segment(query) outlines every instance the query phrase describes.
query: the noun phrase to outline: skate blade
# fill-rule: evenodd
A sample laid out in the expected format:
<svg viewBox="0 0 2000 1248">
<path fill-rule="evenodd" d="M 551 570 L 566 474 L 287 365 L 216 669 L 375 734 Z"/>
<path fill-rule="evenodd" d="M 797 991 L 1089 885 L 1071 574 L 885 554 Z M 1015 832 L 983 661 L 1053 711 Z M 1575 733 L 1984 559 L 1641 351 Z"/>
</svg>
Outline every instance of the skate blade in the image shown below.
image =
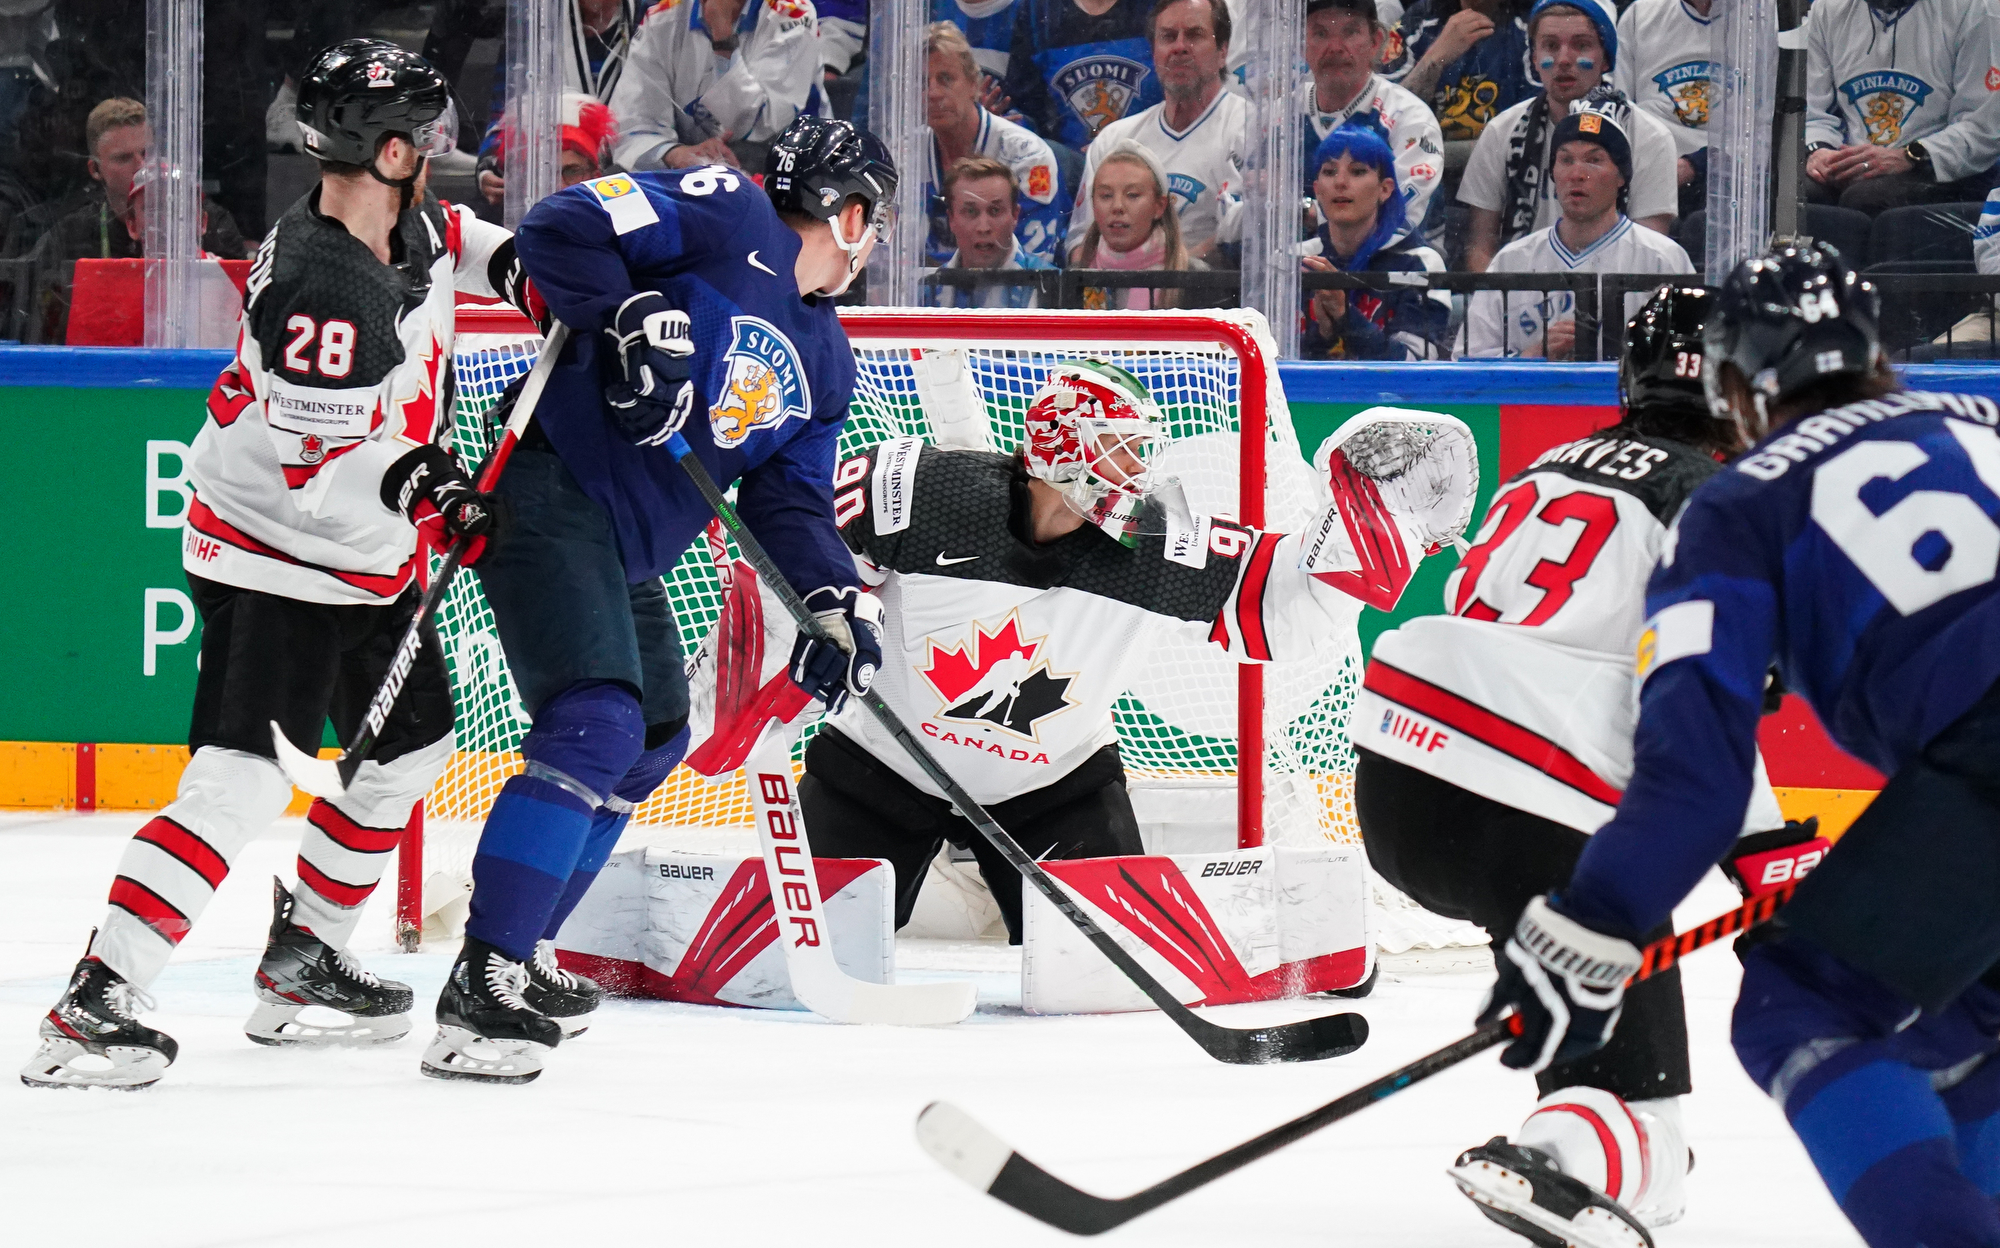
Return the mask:
<svg viewBox="0 0 2000 1248">
<path fill-rule="evenodd" d="M 488 1039 L 464 1028 L 440 1024 L 437 1036 L 426 1050 L 421 1063 L 421 1073 L 434 1078 L 514 1084 L 532 1082 L 542 1071 L 544 1058 L 550 1047 L 533 1041 Z"/>
<path fill-rule="evenodd" d="M 386 1044 L 402 1039 L 412 1028 L 409 1014 L 369 1018 L 342 1015 L 343 1023 L 324 1024 L 303 1020 L 300 1016 L 307 1006 L 260 992 L 259 1000 L 245 1026 L 245 1034 L 251 1041 L 268 1046 L 333 1047 L 368 1046 Z M 319 1007 L 335 1014 L 341 1013 L 328 1007 Z"/>
<path fill-rule="evenodd" d="M 593 1014 L 585 1014 L 567 1018 L 552 1018 L 559 1026 L 565 1040 L 572 1039 L 588 1030 Z"/>
<path fill-rule="evenodd" d="M 34 1056 L 20 1071 L 21 1082 L 28 1087 L 85 1089 L 98 1088 L 126 1091 L 143 1089 L 159 1081 L 169 1063 L 158 1050 L 136 1046 L 104 1046 L 103 1053 L 94 1053 L 81 1042 L 65 1038 L 44 1038 Z M 83 1066 L 72 1064 L 86 1058 L 94 1060 Z"/>
<path fill-rule="evenodd" d="M 1545 1248 L 1652 1248 L 1651 1242 L 1609 1211 L 1591 1205 L 1580 1210 L 1574 1219 L 1567 1219 L 1533 1202 L 1534 1187 L 1527 1179 L 1487 1160 L 1448 1169 L 1449 1177 L 1491 1220 Z"/>
</svg>

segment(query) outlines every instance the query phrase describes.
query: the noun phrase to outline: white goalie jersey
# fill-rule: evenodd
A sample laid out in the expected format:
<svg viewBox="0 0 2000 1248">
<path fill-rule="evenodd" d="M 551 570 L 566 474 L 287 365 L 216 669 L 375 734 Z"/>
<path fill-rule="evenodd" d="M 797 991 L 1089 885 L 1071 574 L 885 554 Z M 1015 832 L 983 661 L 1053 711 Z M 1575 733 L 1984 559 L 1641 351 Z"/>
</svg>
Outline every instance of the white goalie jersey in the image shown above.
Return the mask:
<svg viewBox="0 0 2000 1248">
<path fill-rule="evenodd" d="M 1720 467 L 1712 458 L 1684 444 L 1617 428 L 1553 448 L 1497 491 L 1476 538 L 1445 586 L 1447 614 L 1420 617 L 1378 637 L 1349 730 L 1353 744 L 1494 800 L 1589 833 L 1610 819 L 1632 772 L 1636 701 L 1633 687 L 1634 655 L 1644 626 L 1645 587 L 1687 496 Z M 1760 763 L 1746 828 L 1759 831 L 1784 824 Z"/>
<path fill-rule="evenodd" d="M 841 464 L 835 479 L 836 515 L 863 578 L 885 601 L 884 666 L 873 685 L 978 802 L 994 803 L 1051 785 L 1116 738 L 1111 709 L 1160 642 L 1177 633 L 1215 645 L 1242 662 L 1304 658 L 1321 645 L 1345 645 L 1363 605 L 1392 606 L 1419 561 L 1462 528 L 1476 490 L 1476 455 L 1469 432 L 1454 419 L 1427 415 L 1419 462 L 1371 442 L 1372 455 L 1341 453 L 1338 439 L 1360 428 L 1395 425 L 1394 416 L 1355 417 L 1316 457 L 1328 489 L 1325 507 L 1304 534 L 1266 533 L 1221 517 L 1171 515 L 1130 549 L 1089 524 L 1047 545 L 1025 540 L 1027 475 L 1018 455 L 930 446 L 910 437 L 881 444 Z M 688 759 L 694 769 L 715 775 L 741 758 L 721 745 L 726 737 L 744 749 L 767 713 L 789 716 L 805 705 L 781 671 L 791 638 L 774 605 L 757 604 L 766 629 L 760 673 L 769 696 L 746 715 L 721 708 L 753 702 L 726 669 L 748 650 L 726 618 L 696 664 L 697 736 L 711 717 L 715 734 Z M 927 794 L 939 791 L 855 699 L 828 722 Z M 712 661 L 718 669 L 709 681 L 698 668 Z"/>
</svg>

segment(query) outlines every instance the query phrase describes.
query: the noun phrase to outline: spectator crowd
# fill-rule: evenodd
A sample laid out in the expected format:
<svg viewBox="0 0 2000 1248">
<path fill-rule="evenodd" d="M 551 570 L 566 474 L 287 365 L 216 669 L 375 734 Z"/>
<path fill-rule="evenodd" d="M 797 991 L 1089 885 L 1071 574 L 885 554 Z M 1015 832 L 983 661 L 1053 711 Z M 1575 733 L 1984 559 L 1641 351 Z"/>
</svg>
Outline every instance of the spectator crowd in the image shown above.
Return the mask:
<svg viewBox="0 0 2000 1248">
<path fill-rule="evenodd" d="M 1297 313 L 1303 351 L 1314 358 L 1415 359 L 1503 356 L 1593 358 L 1616 306 L 1578 316 L 1583 275 L 1692 273 L 1704 240 L 1713 0 L 1035 0 L 931 0 L 923 41 L 922 250 L 930 302 L 961 307 L 1187 308 L 1233 303 L 1243 257 L 1250 34 L 1277 3 L 1298 4 L 1303 20 L 1297 255 L 1307 283 Z M 720 163 L 759 169 L 766 144 L 802 111 L 866 121 L 869 0 L 569 0 L 562 48 L 561 159 L 564 185 L 612 172 Z M 1978 204 L 1994 186 L 2000 150 L 2000 87 L 1987 0 L 1815 0 L 1804 24 L 1808 76 L 1803 195 L 1811 231 L 1866 250 L 1878 218 L 1922 205 L 1959 222 L 1968 270 Z M 150 132 L 143 104 L 144 40 L 107 0 L 14 0 L 0 16 L 0 337 L 62 342 L 76 261 L 141 257 Z M 266 163 L 296 149 L 296 71 L 314 49 L 396 15 L 429 21 L 421 47 L 470 100 L 489 102 L 433 176 L 496 216 L 505 193 L 504 0 L 454 0 L 397 9 L 380 0 L 214 0 L 209 6 L 204 110 L 209 113 L 203 251 L 240 260 L 286 204 L 265 201 Z M 1426 278 L 1312 280 L 1316 274 L 1505 274 L 1455 297 Z M 1980 229 L 1979 267 L 2000 267 L 2000 209 Z M 239 143 L 246 116 L 265 142 Z M 1172 274 L 1153 287 L 1124 273 Z"/>
</svg>

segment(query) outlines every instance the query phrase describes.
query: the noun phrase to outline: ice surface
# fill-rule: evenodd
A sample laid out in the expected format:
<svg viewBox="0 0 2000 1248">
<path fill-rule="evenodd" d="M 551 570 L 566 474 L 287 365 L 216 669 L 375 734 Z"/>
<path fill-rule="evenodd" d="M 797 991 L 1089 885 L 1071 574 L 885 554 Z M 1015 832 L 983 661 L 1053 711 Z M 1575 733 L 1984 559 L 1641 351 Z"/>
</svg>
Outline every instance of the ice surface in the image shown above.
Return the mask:
<svg viewBox="0 0 2000 1248">
<path fill-rule="evenodd" d="M 416 1072 L 448 952 L 393 953 L 387 888 L 374 901 L 357 947 L 374 969 L 417 988 L 419 1026 L 403 1042 L 371 1051 L 299 1052 L 256 1047 L 242 1036 L 252 970 L 269 916 L 269 876 L 291 874 L 297 823 L 253 844 L 155 990 L 162 1008 L 148 1019 L 181 1041 L 181 1057 L 157 1089 L 135 1094 L 30 1090 L 9 1079 L 0 1089 L 0 1202 L 10 1243 L 88 1237 L 177 1246 L 725 1245 L 799 1236 L 824 1245 L 975 1247 L 1079 1243 L 965 1188 L 917 1151 L 911 1123 L 928 1100 L 951 1099 L 1063 1177 L 1108 1195 L 1142 1187 L 1466 1032 L 1490 976 L 1479 971 L 1386 972 L 1373 998 L 1344 1004 L 1369 1016 L 1374 1038 L 1354 1055 L 1310 1065 L 1242 1069 L 1213 1062 L 1156 1014 L 1050 1019 L 1021 1015 L 1015 959 L 1004 949 L 930 942 L 902 953 L 905 977 L 977 978 L 983 1005 L 970 1021 L 940 1030 L 842 1028 L 806 1015 L 639 1002 L 610 1003 L 587 1035 L 559 1048 L 540 1082 L 519 1089 L 439 1083 Z M 1484 1055 L 1119 1230 L 1104 1241 L 1139 1245 L 1506 1248 L 1524 1243 L 1486 1224 L 1441 1174 L 1458 1150 L 1515 1126 L 1534 1098 L 1533 1084 Z M 1777 1110 L 1747 1082 L 1726 1046 L 1737 964 L 1720 948 L 1686 963 L 1697 1091 L 1686 1114 L 1698 1161 L 1687 1220 L 1658 1234 L 1661 1248 L 1857 1244 Z M 4 816 L 0 824 L 0 1056 L 18 1065 L 94 922 L 125 839 L 143 816 Z M 1302 1016 L 1328 1006 L 1293 1002 L 1224 1007 L 1213 1016 L 1236 1025 Z M 1680 916 L 1700 920 L 1728 907 L 1735 895 L 1713 876 Z"/>
</svg>

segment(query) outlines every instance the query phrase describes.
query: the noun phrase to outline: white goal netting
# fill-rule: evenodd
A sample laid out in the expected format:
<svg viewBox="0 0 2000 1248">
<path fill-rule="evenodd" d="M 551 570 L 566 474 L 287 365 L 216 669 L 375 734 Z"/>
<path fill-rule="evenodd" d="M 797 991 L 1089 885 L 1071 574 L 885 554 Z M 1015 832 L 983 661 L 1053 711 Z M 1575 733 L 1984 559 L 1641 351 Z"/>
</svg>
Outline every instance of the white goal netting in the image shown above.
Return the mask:
<svg viewBox="0 0 2000 1248">
<path fill-rule="evenodd" d="M 1253 520 L 1258 497 L 1244 489 L 1245 447 L 1265 460 L 1262 526 L 1295 532 L 1317 509 L 1316 489 L 1286 408 L 1267 328 L 1257 313 L 1147 313 L 864 312 L 845 317 L 859 372 L 841 455 L 902 434 L 1010 450 L 1022 443 L 1025 408 L 1054 365 L 1089 356 L 1124 367 L 1146 383 L 1170 424 L 1171 444 L 1159 461 L 1164 474 L 1179 477 L 1195 511 Z M 1236 822 L 1239 668 L 1214 647 L 1177 641 L 1160 647 L 1115 710 L 1121 749 L 1142 824 Z M 519 743 L 531 725 L 513 686 L 476 576 L 457 579 L 439 618 L 458 705 L 458 755 L 425 804 L 424 915 L 463 894 L 477 827 L 505 779 L 520 769 Z M 1358 640 L 1351 634 L 1308 660 L 1262 666 L 1262 839 L 1283 845 L 1358 839 L 1351 807 L 1352 757 L 1345 728 L 1360 678 Z M 484 418 L 506 384 L 532 366 L 538 341 L 531 334 L 471 332 L 463 319 L 456 351 L 456 437 L 467 460 L 476 459 L 495 433 Z M 742 783 L 713 784 L 681 767 L 637 813 L 634 823 L 674 834 L 674 843 L 755 843 Z M 689 655 L 713 626 L 722 603 L 716 567 L 704 543 L 696 542 L 666 582 Z"/>
</svg>

